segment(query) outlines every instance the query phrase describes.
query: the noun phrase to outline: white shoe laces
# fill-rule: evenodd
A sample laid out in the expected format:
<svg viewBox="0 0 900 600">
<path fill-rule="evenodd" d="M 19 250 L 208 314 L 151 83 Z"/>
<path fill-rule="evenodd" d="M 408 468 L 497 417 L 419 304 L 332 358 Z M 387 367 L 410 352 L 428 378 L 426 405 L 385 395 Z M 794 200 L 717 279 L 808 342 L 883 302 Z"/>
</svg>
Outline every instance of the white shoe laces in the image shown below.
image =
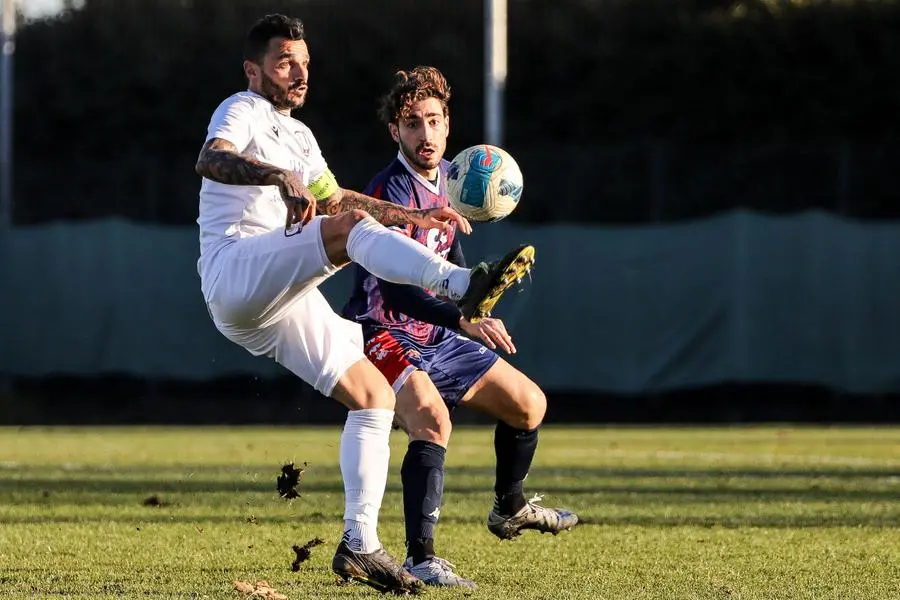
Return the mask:
<svg viewBox="0 0 900 600">
<path fill-rule="evenodd" d="M 452 571 L 456 566 L 445 559 L 435 556 L 417 565 L 413 565 L 410 569 L 411 572 L 422 569 L 426 570 L 433 575 L 438 576 L 444 575 L 447 576 L 459 577 Z"/>
<path fill-rule="evenodd" d="M 455 569 L 455 565 L 451 563 L 445 559 L 435 556 L 432 560 L 435 564 L 436 563 L 442 567 L 444 571 L 456 575 L 453 573 L 453 569 Z"/>
</svg>

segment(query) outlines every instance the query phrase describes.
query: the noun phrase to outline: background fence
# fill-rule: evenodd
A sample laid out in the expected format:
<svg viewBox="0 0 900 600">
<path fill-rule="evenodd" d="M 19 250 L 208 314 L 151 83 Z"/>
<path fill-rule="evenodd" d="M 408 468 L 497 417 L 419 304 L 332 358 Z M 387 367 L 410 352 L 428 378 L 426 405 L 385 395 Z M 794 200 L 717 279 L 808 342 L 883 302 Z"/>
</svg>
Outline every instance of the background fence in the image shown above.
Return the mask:
<svg viewBox="0 0 900 600">
<path fill-rule="evenodd" d="M 550 419 L 607 420 L 900 419 L 900 326 L 895 309 L 900 288 L 900 170 L 900 51 L 900 3 L 874 0 L 809 2 L 697 0 L 511 2 L 506 142 L 525 172 L 525 197 L 508 222 L 481 227 L 465 247 L 470 258 L 495 254 L 525 238 L 539 246 L 535 283 L 501 305 L 521 352 L 512 360 L 536 379 L 551 396 Z M 309 104 L 296 114 L 312 127 L 342 184 L 359 190 L 396 152 L 373 112 L 395 69 L 433 63 L 446 73 L 453 87 L 451 154 L 481 140 L 482 3 L 399 0 L 382 3 L 377 14 L 349 1 L 91 1 L 54 18 L 19 23 L 15 76 L 15 228 L 0 233 L 0 370 L 8 385 L 0 403 L 0 418 L 9 422 L 161 420 L 316 421 L 338 418 L 341 411 L 264 359 L 254 359 L 216 334 L 202 306 L 196 272 L 198 179 L 192 170 L 210 113 L 224 97 L 242 88 L 239 42 L 251 20 L 274 9 L 303 17 L 313 58 Z M 437 16 L 430 36 L 412 36 L 407 23 L 410 12 Z M 348 292 L 345 276 L 326 284 L 328 298 L 339 307 Z"/>
</svg>

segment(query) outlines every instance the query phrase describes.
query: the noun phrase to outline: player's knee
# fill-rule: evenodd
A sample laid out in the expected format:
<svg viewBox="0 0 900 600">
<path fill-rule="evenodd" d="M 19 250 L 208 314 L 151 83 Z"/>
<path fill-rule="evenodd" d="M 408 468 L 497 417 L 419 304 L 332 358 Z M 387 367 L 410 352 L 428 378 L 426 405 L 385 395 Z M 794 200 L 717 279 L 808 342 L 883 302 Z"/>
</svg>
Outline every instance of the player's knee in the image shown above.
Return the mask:
<svg viewBox="0 0 900 600">
<path fill-rule="evenodd" d="M 393 391 L 387 383 L 378 382 L 370 385 L 366 385 L 358 395 L 356 399 L 361 408 L 366 409 L 385 409 L 394 410 L 395 406 L 395 396 Z"/>
<path fill-rule="evenodd" d="M 366 211 L 359 209 L 354 209 L 341 214 L 337 218 L 340 223 L 340 229 L 345 239 L 349 236 L 351 230 L 361 221 L 367 218 L 369 215 Z"/>
<path fill-rule="evenodd" d="M 452 423 L 447 409 L 443 402 L 431 402 L 422 400 L 413 406 L 404 406 L 398 402 L 398 412 L 403 412 L 403 420 L 411 440 L 429 441 L 447 448 L 452 430 Z"/>
<path fill-rule="evenodd" d="M 448 446 L 452 430 L 452 423 L 446 407 L 442 404 L 440 408 L 443 410 L 434 410 L 430 416 L 431 422 L 431 426 L 429 433 L 431 437 L 431 441 L 446 448 Z"/>
<path fill-rule="evenodd" d="M 531 384 L 523 389 L 518 395 L 517 402 L 518 411 L 514 418 L 514 422 L 508 424 L 518 429 L 529 431 L 535 429 L 541 425 L 546 413 L 547 404 L 546 397 L 540 388 L 536 384 Z"/>
<path fill-rule="evenodd" d="M 347 218 L 355 224 L 369 217 L 369 213 L 364 210 L 360 209 L 353 209 L 346 212 Z"/>
<path fill-rule="evenodd" d="M 525 429 L 530 430 L 535 429 L 542 424 L 546 414 L 547 404 L 547 400 L 545 395 L 542 390 L 535 385 L 527 394 L 528 400 L 528 416 Z"/>
<path fill-rule="evenodd" d="M 347 246 L 350 233 L 358 223 L 369 216 L 364 210 L 355 209 L 322 221 L 322 236 L 326 254 L 331 262 L 336 265 L 342 265 L 349 261 Z"/>
</svg>

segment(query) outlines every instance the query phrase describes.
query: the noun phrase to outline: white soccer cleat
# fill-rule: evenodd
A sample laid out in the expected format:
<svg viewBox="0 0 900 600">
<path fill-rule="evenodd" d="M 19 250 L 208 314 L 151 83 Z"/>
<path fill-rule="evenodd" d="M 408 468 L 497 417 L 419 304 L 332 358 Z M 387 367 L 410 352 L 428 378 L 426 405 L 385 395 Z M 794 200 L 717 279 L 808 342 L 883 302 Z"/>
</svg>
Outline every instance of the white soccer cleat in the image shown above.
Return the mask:
<svg viewBox="0 0 900 600">
<path fill-rule="evenodd" d="M 555 535 L 562 531 L 571 529 L 579 523 L 579 519 L 576 514 L 565 510 L 544 507 L 538 504 L 543 498 L 536 494 L 514 515 L 506 517 L 493 510 L 488 514 L 487 525 L 488 529 L 500 539 L 511 539 L 520 535 L 522 530 L 532 529 L 545 533 L 551 533 Z"/>
<path fill-rule="evenodd" d="M 453 572 L 455 566 L 444 559 L 437 557 L 430 558 L 416 565 L 412 565 L 412 558 L 408 556 L 403 565 L 407 572 L 427 585 L 441 587 L 458 587 L 472 589 L 478 588 L 475 582 L 464 578 Z"/>
</svg>

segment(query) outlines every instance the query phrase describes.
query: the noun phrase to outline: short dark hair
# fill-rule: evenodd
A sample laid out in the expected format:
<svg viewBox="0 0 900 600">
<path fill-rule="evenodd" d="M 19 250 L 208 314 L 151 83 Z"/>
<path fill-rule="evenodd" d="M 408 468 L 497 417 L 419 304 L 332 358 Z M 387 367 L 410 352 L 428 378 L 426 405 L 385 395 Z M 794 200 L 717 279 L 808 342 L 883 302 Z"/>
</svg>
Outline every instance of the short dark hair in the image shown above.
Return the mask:
<svg viewBox="0 0 900 600">
<path fill-rule="evenodd" d="M 281 14 L 269 14 L 258 20 L 247 33 L 244 48 L 244 59 L 261 64 L 271 39 L 281 37 L 291 40 L 305 40 L 305 34 L 304 25 L 300 19 L 288 17 Z"/>
<path fill-rule="evenodd" d="M 410 71 L 399 71 L 395 73 L 392 87 L 380 100 L 378 111 L 379 118 L 386 124 L 397 123 L 400 117 L 405 117 L 413 103 L 429 98 L 435 98 L 441 103 L 445 117 L 449 113 L 448 106 L 451 94 L 449 86 L 443 74 L 436 68 L 429 66 L 418 66 Z"/>
</svg>

